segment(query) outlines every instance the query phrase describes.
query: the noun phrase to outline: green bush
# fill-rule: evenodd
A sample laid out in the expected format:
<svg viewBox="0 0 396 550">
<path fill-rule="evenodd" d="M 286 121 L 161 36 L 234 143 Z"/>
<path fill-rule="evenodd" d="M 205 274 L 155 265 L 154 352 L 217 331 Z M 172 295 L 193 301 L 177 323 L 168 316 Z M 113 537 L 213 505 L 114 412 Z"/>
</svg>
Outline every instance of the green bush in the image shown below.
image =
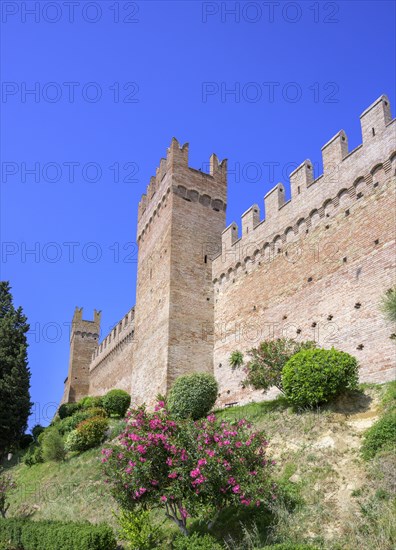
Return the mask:
<svg viewBox="0 0 396 550">
<path fill-rule="evenodd" d="M 61 420 L 62 419 L 71 416 L 78 411 L 80 407 L 78 403 L 65 403 L 60 406 L 58 410 L 58 414 Z"/>
<path fill-rule="evenodd" d="M 32 435 L 35 441 L 37 441 L 40 434 L 44 432 L 45 428 L 41 425 L 39 424 L 37 424 L 31 429 Z"/>
<path fill-rule="evenodd" d="M 196 373 L 185 375 L 178 378 L 173 385 L 169 393 L 168 400 L 168 406 L 171 413 L 179 418 L 186 418 L 190 417 L 194 420 L 204 417 L 211 409 L 216 401 L 218 390 L 218 385 L 215 379 L 212 375 L 205 373 Z"/>
<path fill-rule="evenodd" d="M 63 419 L 56 423 L 56 427 L 61 435 L 65 435 L 69 433 L 73 430 L 83 421 L 89 418 L 90 414 L 86 411 L 78 411 L 72 416 L 70 416 Z"/>
<path fill-rule="evenodd" d="M 381 305 L 381 309 L 386 319 L 392 322 L 396 322 L 396 286 L 388 290 L 382 298 Z"/>
<path fill-rule="evenodd" d="M 116 540 L 113 532 L 110 527 L 104 524 L 93 525 L 88 523 L 70 523 L 55 521 L 33 521 L 17 519 L 5 519 L 0 521 L 0 543 L 10 543 L 20 549 L 27 550 L 115 550 L 117 546 Z"/>
<path fill-rule="evenodd" d="M 108 416 L 106 410 L 102 407 L 93 407 L 85 410 L 85 413 L 88 414 L 88 418 L 94 417 L 97 416 L 105 418 Z"/>
<path fill-rule="evenodd" d="M 95 407 L 102 407 L 103 405 L 103 398 L 100 396 L 87 396 L 83 398 L 78 402 L 78 403 L 81 409 L 87 409 Z"/>
<path fill-rule="evenodd" d="M 234 351 L 230 356 L 229 363 L 233 369 L 243 366 L 246 377 L 243 381 L 243 385 L 251 386 L 255 389 L 260 389 L 265 390 L 274 386 L 283 392 L 282 381 L 282 372 L 285 365 L 290 358 L 298 352 L 303 350 L 316 348 L 316 343 L 313 341 L 299 342 L 295 340 L 287 338 L 280 338 L 276 339 L 269 339 L 261 342 L 257 348 L 253 348 L 248 351 L 249 361 L 244 366 L 244 357 L 242 353 L 238 351 Z"/>
<path fill-rule="evenodd" d="M 375 455 L 381 451 L 387 451 L 395 448 L 396 436 L 396 411 L 392 411 L 385 415 L 376 422 L 365 433 L 361 451 L 363 458 L 367 460 L 374 458 Z"/>
<path fill-rule="evenodd" d="M 204 535 L 199 535 L 198 533 L 194 533 L 187 537 L 180 534 L 173 542 L 173 550 L 221 550 L 224 548 L 215 538 L 208 534 Z"/>
<path fill-rule="evenodd" d="M 82 438 L 79 433 L 76 429 L 73 430 L 67 434 L 65 441 L 65 450 L 68 452 L 79 452 L 84 449 L 83 448 L 83 442 Z"/>
<path fill-rule="evenodd" d="M 26 466 L 30 467 L 36 464 L 44 462 L 43 461 L 42 450 L 41 445 L 35 443 L 31 445 L 30 445 L 23 457 L 23 462 Z"/>
<path fill-rule="evenodd" d="M 150 511 L 141 509 L 132 511 L 126 510 L 121 510 L 118 516 L 116 516 L 118 522 L 120 526 L 120 538 L 128 544 L 127 546 L 128 550 L 150 550 L 160 548 L 160 543 L 163 538 L 163 534 L 161 526 L 153 524 Z"/>
<path fill-rule="evenodd" d="M 66 442 L 66 446 L 67 450 L 81 452 L 97 446 L 101 444 L 105 437 L 105 433 L 108 427 L 108 420 L 102 417 L 92 417 L 80 423 L 75 430 L 69 433 Z"/>
<path fill-rule="evenodd" d="M 130 395 L 124 390 L 115 389 L 108 392 L 103 398 L 103 407 L 106 411 L 109 416 L 115 416 L 124 417 L 130 405 L 131 399 Z"/>
<path fill-rule="evenodd" d="M 63 439 L 58 430 L 54 428 L 45 430 L 41 445 L 42 449 L 42 456 L 44 461 L 60 461 L 64 460 L 65 456 L 65 449 Z"/>
<path fill-rule="evenodd" d="M 319 349 L 313 349 L 300 351 L 287 362 L 282 372 L 282 384 L 285 395 L 293 404 L 299 407 L 311 407 L 328 401 L 348 390 L 356 389 L 358 384 L 358 365 L 356 359 L 350 355 L 332 348 L 331 350 Z"/>
</svg>

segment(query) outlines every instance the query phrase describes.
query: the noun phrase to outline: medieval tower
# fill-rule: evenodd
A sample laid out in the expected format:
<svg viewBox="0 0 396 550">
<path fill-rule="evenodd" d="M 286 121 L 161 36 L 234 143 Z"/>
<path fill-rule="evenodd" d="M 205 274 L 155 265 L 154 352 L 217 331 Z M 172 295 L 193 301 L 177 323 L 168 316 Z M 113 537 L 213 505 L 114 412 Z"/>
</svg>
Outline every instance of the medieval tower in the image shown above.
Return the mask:
<svg viewBox="0 0 396 550">
<path fill-rule="evenodd" d="M 227 164 L 212 154 L 208 173 L 188 167 L 188 144 L 182 146 L 174 138 L 139 204 L 137 238 L 139 247 L 136 304 L 99 344 L 100 312 L 95 312 L 93 321 L 82 320 L 82 309 L 76 308 L 72 324 L 69 371 L 62 402 L 75 401 L 85 395 L 100 395 L 115 387 L 131 392 L 133 404 L 153 403 L 158 393 L 165 394 L 179 375 L 192 372 L 212 372 L 219 383 L 218 405 L 261 399 L 263 395 L 241 386 L 241 374 L 231 371 L 228 360 L 232 351 L 250 349 L 264 339 L 284 336 L 304 340 L 315 339 L 321 348 L 334 346 L 358 357 L 361 381 L 383 382 L 394 378 L 394 330 L 382 316 L 379 306 L 382 295 L 395 284 L 395 192 L 396 158 L 395 121 L 391 117 L 389 99 L 383 95 L 361 114 L 362 144 L 349 152 L 347 134 L 342 129 L 322 147 L 323 175 L 314 175 L 311 160 L 305 160 L 290 176 L 291 200 L 285 200 L 285 187 L 281 182 L 264 196 L 265 218 L 260 215 L 260 206 L 256 203 L 242 215 L 241 233 L 235 221 L 225 228 L 227 193 Z"/>
</svg>

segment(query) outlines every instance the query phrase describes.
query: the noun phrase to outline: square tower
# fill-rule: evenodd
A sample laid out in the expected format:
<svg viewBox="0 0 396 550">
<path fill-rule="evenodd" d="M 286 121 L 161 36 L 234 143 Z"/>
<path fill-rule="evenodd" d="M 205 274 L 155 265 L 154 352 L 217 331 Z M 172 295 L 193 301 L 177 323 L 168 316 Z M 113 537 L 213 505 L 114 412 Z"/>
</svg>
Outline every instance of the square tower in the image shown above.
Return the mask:
<svg viewBox="0 0 396 550">
<path fill-rule="evenodd" d="M 213 335 L 214 313 L 211 259 L 221 251 L 221 234 L 225 226 L 227 184 L 226 159 L 220 163 L 215 155 L 210 158 L 210 174 L 188 167 L 188 144 L 181 146 L 174 137 L 168 150 L 166 159 L 161 159 L 160 165 L 139 205 L 137 238 L 139 247 L 135 327 L 135 343 L 131 392 L 138 402 L 152 404 L 159 392 L 165 394 L 179 375 L 195 372 L 213 372 Z"/>
</svg>

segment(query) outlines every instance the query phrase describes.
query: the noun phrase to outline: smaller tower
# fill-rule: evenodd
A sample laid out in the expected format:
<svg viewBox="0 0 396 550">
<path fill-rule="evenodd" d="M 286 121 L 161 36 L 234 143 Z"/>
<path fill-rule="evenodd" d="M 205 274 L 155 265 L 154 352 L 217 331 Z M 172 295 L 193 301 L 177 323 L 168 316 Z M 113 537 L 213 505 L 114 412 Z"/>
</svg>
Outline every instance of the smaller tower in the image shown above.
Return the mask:
<svg viewBox="0 0 396 550">
<path fill-rule="evenodd" d="M 65 382 L 65 389 L 63 402 L 75 402 L 89 394 L 89 367 L 92 360 L 92 355 L 98 345 L 100 331 L 101 311 L 94 310 L 94 321 L 83 320 L 83 308 L 76 307 L 73 317 L 72 322 L 70 338 L 70 354 L 68 376 Z"/>
</svg>

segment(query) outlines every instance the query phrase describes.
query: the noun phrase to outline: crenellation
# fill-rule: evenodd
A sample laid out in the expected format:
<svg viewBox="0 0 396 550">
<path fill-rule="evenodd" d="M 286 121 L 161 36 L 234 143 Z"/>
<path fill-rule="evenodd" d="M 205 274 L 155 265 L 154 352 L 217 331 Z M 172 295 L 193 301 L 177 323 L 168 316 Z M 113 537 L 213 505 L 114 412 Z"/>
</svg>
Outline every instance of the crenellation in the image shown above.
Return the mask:
<svg viewBox="0 0 396 550">
<path fill-rule="evenodd" d="M 362 134 L 363 145 L 375 141 L 382 136 L 387 127 L 392 121 L 389 98 L 385 95 L 382 95 L 374 102 L 361 114 L 360 118 Z"/>
<path fill-rule="evenodd" d="M 277 185 L 266 194 L 264 198 L 265 212 L 265 220 L 270 220 L 277 217 L 278 213 L 280 209 L 285 203 L 285 189 L 282 183 L 278 183 Z"/>
<path fill-rule="evenodd" d="M 311 160 L 306 160 L 292 172 L 289 177 L 290 181 L 291 194 L 292 200 L 303 194 L 308 187 L 312 184 L 314 180 L 313 173 L 313 166 Z"/>
<path fill-rule="evenodd" d="M 241 221 L 242 219 L 242 235 L 246 235 L 256 227 L 260 222 L 260 210 L 257 204 L 255 204 L 242 214 Z"/>
<path fill-rule="evenodd" d="M 346 134 L 343 129 L 330 140 L 322 147 L 323 172 L 325 177 L 331 180 L 337 180 L 339 166 L 348 154 L 348 142 Z"/>
<path fill-rule="evenodd" d="M 313 164 L 308 158 L 290 174 L 291 200 L 285 201 L 285 186 L 280 182 L 264 196 L 265 217 L 260 221 L 260 207 L 256 203 L 241 215 L 241 236 L 235 222 L 225 227 L 227 200 L 227 162 L 211 154 L 207 173 L 188 166 L 188 144 L 181 145 L 174 137 L 139 204 L 137 235 L 139 245 L 136 306 L 123 317 L 98 344 L 101 312 L 95 310 L 93 322 L 84 320 L 82 308 L 76 308 L 73 316 L 69 368 L 63 401 L 76 400 L 87 394 L 100 395 L 115 387 L 130 390 L 134 406 L 145 402 L 151 407 L 158 392 L 166 394 L 176 377 L 189 372 L 213 372 L 219 383 L 218 407 L 233 402 L 243 403 L 263 398 L 262 394 L 240 386 L 243 373 L 231 371 L 228 365 L 229 354 L 236 349 L 245 351 L 266 337 L 284 336 L 316 340 L 321 347 L 335 346 L 357 356 L 361 364 L 361 381 L 386 381 L 395 376 L 392 369 L 393 343 L 390 339 L 391 328 L 379 313 L 378 306 L 382 293 L 393 285 L 396 255 L 394 217 L 396 164 L 395 121 L 390 119 L 390 107 L 386 96 L 382 96 L 361 115 L 363 143 L 349 153 L 346 132 L 340 131 L 322 147 L 323 173 L 314 179 Z"/>
</svg>

